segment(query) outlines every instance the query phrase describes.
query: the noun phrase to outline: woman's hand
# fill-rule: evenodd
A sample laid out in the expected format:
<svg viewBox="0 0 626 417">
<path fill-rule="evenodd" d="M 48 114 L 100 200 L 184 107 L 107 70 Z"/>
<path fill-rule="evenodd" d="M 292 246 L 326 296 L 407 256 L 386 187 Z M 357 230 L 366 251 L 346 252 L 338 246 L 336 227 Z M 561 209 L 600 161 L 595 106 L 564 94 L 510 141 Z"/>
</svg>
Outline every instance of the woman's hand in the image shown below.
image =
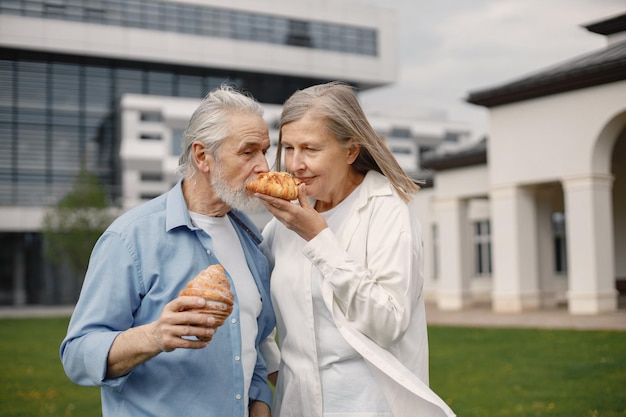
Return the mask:
<svg viewBox="0 0 626 417">
<path fill-rule="evenodd" d="M 299 184 L 298 200 L 299 204 L 294 204 L 288 201 L 262 194 L 256 193 L 255 196 L 262 200 L 268 211 L 289 229 L 295 232 L 308 242 L 328 226 L 325 219 L 312 207 L 306 194 L 306 188 L 305 184 Z"/>
</svg>

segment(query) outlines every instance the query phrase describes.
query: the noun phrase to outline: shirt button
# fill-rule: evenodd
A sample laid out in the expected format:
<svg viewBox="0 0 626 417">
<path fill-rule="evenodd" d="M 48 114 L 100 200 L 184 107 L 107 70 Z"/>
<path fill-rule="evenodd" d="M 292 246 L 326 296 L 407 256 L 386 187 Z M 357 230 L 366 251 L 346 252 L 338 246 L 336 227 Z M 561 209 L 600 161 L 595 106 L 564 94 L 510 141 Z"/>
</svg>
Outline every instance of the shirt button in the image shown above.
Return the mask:
<svg viewBox="0 0 626 417">
<path fill-rule="evenodd" d="M 232 318 L 231 321 L 232 324 L 236 324 L 237 323 L 237 319 L 236 318 Z"/>
<path fill-rule="evenodd" d="M 241 395 L 239 394 L 238 394 L 234 397 L 238 400 L 242 399 L 241 398 Z"/>
<path fill-rule="evenodd" d="M 207 250 L 207 254 L 209 254 L 210 256 L 211 252 L 210 250 L 209 250 Z"/>
<path fill-rule="evenodd" d="M 240 361 L 240 356 L 236 356 L 234 357 L 235 361 Z"/>
</svg>

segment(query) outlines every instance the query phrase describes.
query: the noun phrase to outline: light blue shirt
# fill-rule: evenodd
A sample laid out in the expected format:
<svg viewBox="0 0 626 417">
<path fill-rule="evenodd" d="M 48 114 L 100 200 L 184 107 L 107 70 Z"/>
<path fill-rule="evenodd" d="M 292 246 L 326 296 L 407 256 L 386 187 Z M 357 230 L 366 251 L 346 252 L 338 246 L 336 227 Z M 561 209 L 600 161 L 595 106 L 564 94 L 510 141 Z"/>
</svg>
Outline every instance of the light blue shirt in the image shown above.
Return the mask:
<svg viewBox="0 0 626 417">
<path fill-rule="evenodd" d="M 62 342 L 60 353 L 65 371 L 70 379 L 80 385 L 101 386 L 103 416 L 177 416 L 240 417 L 245 415 L 244 380 L 241 356 L 241 330 L 239 320 L 239 304 L 236 297 L 233 312 L 205 349 L 180 349 L 162 353 L 138 366 L 128 374 L 118 378 L 106 379 L 107 357 L 111 345 L 118 334 L 126 329 L 153 322 L 159 317 L 165 305 L 178 296 L 179 291 L 201 270 L 220 261 L 213 254 L 211 237 L 192 223 L 179 181 L 169 192 L 119 216 L 101 237 L 94 247 L 80 297 L 71 319 L 66 337 Z M 262 236 L 247 216 L 232 210 L 229 214 L 242 245 L 248 265 L 257 285 L 262 302 L 262 309 L 258 318 L 257 361 L 249 392 L 249 399 L 271 403 L 271 391 L 268 385 L 265 362 L 259 350 L 259 344 L 273 329 L 275 321 L 269 293 L 269 269 L 267 260 L 258 248 Z"/>
</svg>

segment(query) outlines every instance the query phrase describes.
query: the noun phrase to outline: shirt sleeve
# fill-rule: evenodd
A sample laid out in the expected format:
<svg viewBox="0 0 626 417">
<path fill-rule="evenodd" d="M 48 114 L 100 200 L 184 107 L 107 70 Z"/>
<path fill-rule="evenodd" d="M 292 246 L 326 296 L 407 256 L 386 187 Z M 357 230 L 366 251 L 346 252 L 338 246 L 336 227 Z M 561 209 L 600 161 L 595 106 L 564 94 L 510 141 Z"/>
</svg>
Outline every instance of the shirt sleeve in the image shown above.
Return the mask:
<svg viewBox="0 0 626 417">
<path fill-rule="evenodd" d="M 259 247 L 268 260 L 270 267 L 270 271 L 272 270 L 275 263 L 275 259 L 272 248 L 275 234 L 276 230 L 277 220 L 274 218 L 272 218 L 265 227 L 262 232 L 263 240 Z"/>
<path fill-rule="evenodd" d="M 379 208 L 371 209 L 371 216 L 363 216 L 361 227 L 367 227 L 366 241 L 350 242 L 348 250 L 344 249 L 332 231 L 328 227 L 305 245 L 303 252 L 322 273 L 322 284 L 330 286 L 334 295 L 333 299 L 348 322 L 360 332 L 367 336 L 383 347 L 390 347 L 403 336 L 410 322 L 412 305 L 417 299 L 422 286 L 422 280 L 419 264 L 421 257 L 421 244 L 418 229 L 412 226 L 407 206 L 402 204 L 379 204 Z M 364 261 L 358 263 L 357 258 Z M 358 258 L 355 252 L 359 252 Z"/>
<path fill-rule="evenodd" d="M 60 356 L 67 376 L 74 382 L 80 385 L 97 386 L 107 386 L 120 391 L 128 375 L 113 379 L 106 379 L 108 352 L 118 334 L 132 326 L 133 322 L 132 312 L 139 304 L 141 293 L 136 265 L 129 250 L 117 234 L 107 232 L 99 239 L 94 248 L 79 300 L 76 305 L 70 321 L 67 334 L 61 345 Z"/>
<path fill-rule="evenodd" d="M 276 328 L 261 343 L 260 348 L 260 354 L 264 357 L 268 374 L 278 371 L 280 362 L 280 352 L 276 340 Z"/>
<path fill-rule="evenodd" d="M 257 359 L 249 390 L 249 398 L 251 402 L 255 400 L 264 402 L 271 406 L 272 395 L 272 391 L 268 383 L 268 373 L 267 366 L 264 354 L 264 345 L 270 337 L 269 336 L 261 342 L 257 348 Z"/>
</svg>

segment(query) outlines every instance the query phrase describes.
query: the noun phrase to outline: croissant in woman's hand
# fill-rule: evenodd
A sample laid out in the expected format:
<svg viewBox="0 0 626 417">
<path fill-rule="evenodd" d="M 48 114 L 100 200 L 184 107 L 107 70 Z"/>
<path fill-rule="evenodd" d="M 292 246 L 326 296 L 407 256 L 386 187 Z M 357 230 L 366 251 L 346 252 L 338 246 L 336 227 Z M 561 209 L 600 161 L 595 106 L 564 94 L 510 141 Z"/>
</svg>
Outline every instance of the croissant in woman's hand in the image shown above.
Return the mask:
<svg viewBox="0 0 626 417">
<path fill-rule="evenodd" d="M 252 192 L 264 194 L 290 201 L 298 198 L 298 185 L 302 182 L 286 172 L 273 172 L 260 173 L 257 178 L 252 180 L 246 184 L 246 189 Z"/>
</svg>

